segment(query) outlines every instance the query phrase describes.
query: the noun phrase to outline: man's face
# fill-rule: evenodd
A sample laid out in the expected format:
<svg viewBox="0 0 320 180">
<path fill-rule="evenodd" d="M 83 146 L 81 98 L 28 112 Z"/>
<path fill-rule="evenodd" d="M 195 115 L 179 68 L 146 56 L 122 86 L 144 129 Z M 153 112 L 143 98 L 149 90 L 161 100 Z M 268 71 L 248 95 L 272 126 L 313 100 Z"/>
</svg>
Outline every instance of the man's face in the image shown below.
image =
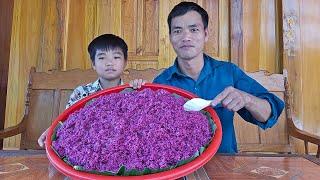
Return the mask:
<svg viewBox="0 0 320 180">
<path fill-rule="evenodd" d="M 124 59 L 124 55 L 121 49 L 116 49 L 112 50 L 107 50 L 109 51 L 103 50 L 97 50 L 96 52 L 95 59 L 95 63 L 93 66 L 93 68 L 97 73 L 99 77 L 108 80 L 113 80 L 119 78 L 123 72 L 124 69 L 126 65 L 126 60 Z"/>
<path fill-rule="evenodd" d="M 198 12 L 194 11 L 190 11 L 185 14 L 181 16 L 178 16 L 172 19 L 171 24 L 171 29 L 170 40 L 173 47 L 176 53 L 177 53 L 178 59 L 187 60 L 192 60 L 192 59 L 203 55 L 204 44 L 208 39 L 208 31 L 204 27 L 201 16 Z"/>
</svg>

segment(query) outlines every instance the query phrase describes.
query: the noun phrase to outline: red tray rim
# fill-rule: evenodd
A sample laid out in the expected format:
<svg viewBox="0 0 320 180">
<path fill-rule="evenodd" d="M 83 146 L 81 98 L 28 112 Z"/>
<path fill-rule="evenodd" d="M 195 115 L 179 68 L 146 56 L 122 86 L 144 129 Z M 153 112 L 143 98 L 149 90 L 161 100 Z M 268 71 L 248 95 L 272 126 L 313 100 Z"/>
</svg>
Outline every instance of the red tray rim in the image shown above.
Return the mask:
<svg viewBox="0 0 320 180">
<path fill-rule="evenodd" d="M 57 117 L 49 128 L 46 140 L 46 149 L 47 157 L 54 167 L 62 173 L 67 176 L 72 177 L 79 179 L 105 179 L 105 178 L 117 180 L 129 179 L 158 179 L 156 180 L 165 179 L 175 179 L 180 177 L 185 176 L 195 171 L 201 167 L 209 161 L 214 155 L 217 151 L 220 145 L 222 137 L 222 129 L 220 120 L 214 109 L 210 107 L 205 108 L 206 111 L 209 112 L 213 120 L 217 127 L 212 141 L 203 153 L 192 161 L 188 163 L 173 169 L 157 173 L 145 175 L 137 176 L 111 176 L 94 174 L 90 174 L 85 172 L 77 171 L 67 164 L 55 154 L 51 147 L 52 143 L 51 139 L 54 129 L 60 121 L 62 121 L 68 117 L 70 113 L 76 110 L 81 108 L 91 99 L 96 98 L 107 93 L 118 92 L 126 88 L 131 88 L 128 84 L 106 89 L 93 94 L 79 101 L 67 109 Z M 198 96 L 191 93 L 181 89 L 171 86 L 153 83 L 147 83 L 137 90 L 141 90 L 146 88 L 157 89 L 161 88 L 173 93 L 189 98 L 193 98 Z"/>
</svg>

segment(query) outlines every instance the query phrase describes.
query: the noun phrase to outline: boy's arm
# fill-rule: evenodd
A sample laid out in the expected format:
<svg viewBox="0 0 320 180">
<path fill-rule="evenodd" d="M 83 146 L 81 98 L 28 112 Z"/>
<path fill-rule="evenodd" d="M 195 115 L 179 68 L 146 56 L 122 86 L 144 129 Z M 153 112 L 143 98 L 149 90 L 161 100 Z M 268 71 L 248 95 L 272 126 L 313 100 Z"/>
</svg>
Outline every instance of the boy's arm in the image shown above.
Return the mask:
<svg viewBox="0 0 320 180">
<path fill-rule="evenodd" d="M 66 108 L 65 109 L 69 108 L 71 106 L 77 102 L 78 101 L 82 99 L 82 94 L 78 86 L 78 88 L 75 89 L 72 93 L 69 98 L 69 100 L 66 105 Z"/>
</svg>

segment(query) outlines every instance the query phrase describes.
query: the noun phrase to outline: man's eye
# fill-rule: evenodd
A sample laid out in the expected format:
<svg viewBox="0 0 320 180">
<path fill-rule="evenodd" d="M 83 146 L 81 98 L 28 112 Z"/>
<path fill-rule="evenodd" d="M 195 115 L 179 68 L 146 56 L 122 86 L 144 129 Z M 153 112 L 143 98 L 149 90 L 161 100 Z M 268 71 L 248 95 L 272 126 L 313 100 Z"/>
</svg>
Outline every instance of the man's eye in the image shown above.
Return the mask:
<svg viewBox="0 0 320 180">
<path fill-rule="evenodd" d="M 195 28 L 191 29 L 191 32 L 198 32 L 200 30 L 198 28 Z"/>
<path fill-rule="evenodd" d="M 177 34 L 181 33 L 181 30 L 175 30 L 173 31 L 176 35 Z"/>
</svg>

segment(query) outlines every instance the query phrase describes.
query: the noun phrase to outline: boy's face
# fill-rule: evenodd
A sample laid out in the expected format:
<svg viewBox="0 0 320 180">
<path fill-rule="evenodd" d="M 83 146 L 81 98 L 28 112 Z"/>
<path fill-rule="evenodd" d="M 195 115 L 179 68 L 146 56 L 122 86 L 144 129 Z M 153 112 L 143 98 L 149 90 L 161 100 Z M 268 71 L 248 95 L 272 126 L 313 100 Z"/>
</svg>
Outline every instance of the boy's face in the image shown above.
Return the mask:
<svg viewBox="0 0 320 180">
<path fill-rule="evenodd" d="M 116 49 L 105 51 L 107 50 L 98 50 L 96 51 L 95 60 L 95 64 L 93 64 L 93 68 L 97 73 L 99 77 L 104 79 L 107 80 L 114 80 L 120 77 L 126 65 L 126 61 L 124 57 L 124 55 L 121 49 L 120 48 L 116 48 Z"/>
<path fill-rule="evenodd" d="M 171 29 L 170 40 L 173 47 L 179 59 L 186 60 L 191 60 L 200 55 L 202 56 L 205 42 L 208 40 L 208 31 L 204 27 L 201 16 L 198 12 L 194 11 L 190 11 L 185 14 L 181 16 L 178 16 L 172 19 L 171 24 Z"/>
</svg>

